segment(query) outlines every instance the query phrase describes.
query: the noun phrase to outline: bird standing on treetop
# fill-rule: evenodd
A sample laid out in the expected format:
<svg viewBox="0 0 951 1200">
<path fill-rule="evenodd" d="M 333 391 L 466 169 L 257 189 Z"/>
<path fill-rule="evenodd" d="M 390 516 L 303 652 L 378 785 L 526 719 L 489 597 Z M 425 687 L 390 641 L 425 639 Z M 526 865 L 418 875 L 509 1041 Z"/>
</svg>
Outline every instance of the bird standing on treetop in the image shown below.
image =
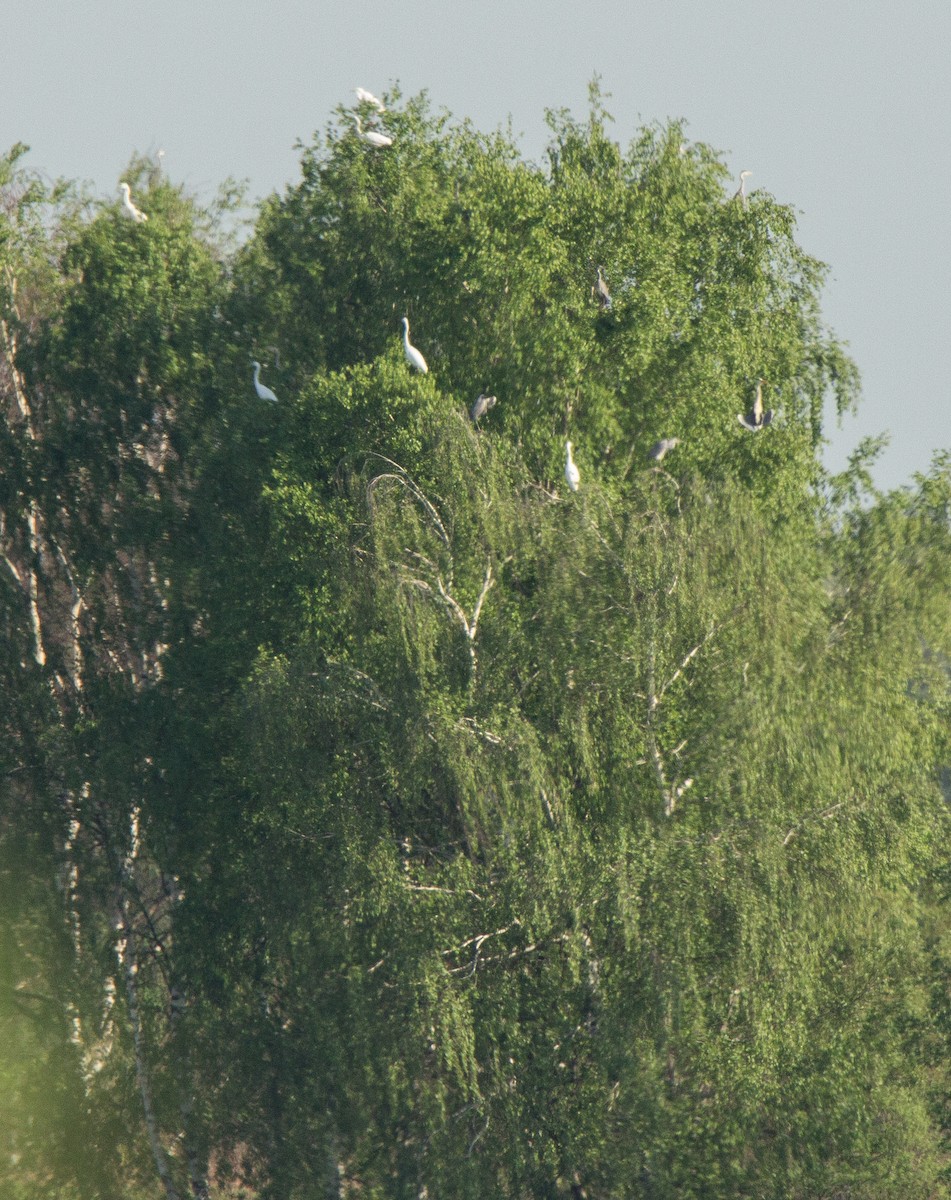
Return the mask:
<svg viewBox="0 0 951 1200">
<path fill-rule="evenodd" d="M 403 337 L 404 345 L 404 354 L 409 365 L 422 373 L 428 373 L 428 367 L 425 359 L 420 351 L 409 342 L 409 325 L 408 318 L 404 317 L 402 320 L 404 331 Z"/>
<path fill-rule="evenodd" d="M 120 183 L 120 187 L 123 192 L 123 207 L 127 215 L 134 221 L 138 223 L 146 222 L 148 218 L 146 214 L 136 207 L 131 198 L 131 190 L 129 184 L 124 181 Z"/>
<path fill-rule="evenodd" d="M 385 108 L 381 101 L 372 93 L 361 87 L 356 87 L 355 92 L 358 103 L 365 103 L 373 105 L 379 113 L 386 112 Z"/>
<path fill-rule="evenodd" d="M 748 430 L 756 432 L 770 424 L 773 418 L 773 410 L 764 411 L 762 396 L 762 386 L 766 381 L 760 378 L 757 382 L 756 393 L 752 409 L 745 415 L 737 414 L 738 421 Z"/>
<path fill-rule="evenodd" d="M 373 147 L 378 149 L 388 147 L 393 144 L 393 139 L 375 130 L 363 130 L 359 114 L 353 113 L 352 116 L 355 121 L 358 135 L 365 142 Z"/>
<path fill-rule="evenodd" d="M 681 443 L 681 439 L 675 437 L 660 439 L 652 448 L 649 453 L 649 457 L 657 462 L 662 461 L 667 452 L 673 449 Z"/>
<path fill-rule="evenodd" d="M 261 369 L 260 363 L 253 360 L 252 365 L 254 369 L 254 385 L 257 396 L 261 399 L 277 402 L 277 398 L 274 392 L 269 388 L 261 383 L 259 378 Z"/>
<path fill-rule="evenodd" d="M 577 492 L 580 485 L 580 472 L 573 459 L 572 452 L 572 441 L 566 441 L 566 463 L 564 472 L 566 481 L 569 487 L 572 492 Z"/>
<path fill-rule="evenodd" d="M 744 210 L 747 206 L 747 200 L 745 190 L 745 180 L 753 174 L 748 170 L 742 170 L 739 176 L 739 186 L 732 199 L 740 201 Z"/>
<path fill-rule="evenodd" d="M 612 306 L 612 298 L 608 287 L 604 278 L 603 267 L 599 265 L 597 268 L 597 281 L 595 287 L 596 295 L 603 310 L 611 310 Z"/>
</svg>

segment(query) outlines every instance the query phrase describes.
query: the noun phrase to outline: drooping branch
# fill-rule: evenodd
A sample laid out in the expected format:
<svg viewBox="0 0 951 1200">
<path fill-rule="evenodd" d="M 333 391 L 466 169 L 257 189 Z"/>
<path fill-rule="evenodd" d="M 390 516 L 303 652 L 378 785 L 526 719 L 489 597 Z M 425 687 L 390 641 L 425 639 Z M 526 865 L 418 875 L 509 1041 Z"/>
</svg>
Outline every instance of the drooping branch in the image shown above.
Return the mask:
<svg viewBox="0 0 951 1200">
<path fill-rule="evenodd" d="M 115 953 L 124 982 L 129 1024 L 132 1037 L 136 1076 L 147 1135 L 154 1163 L 165 1192 L 166 1200 L 183 1200 L 174 1180 L 166 1151 L 162 1143 L 147 1057 L 138 986 L 139 956 L 133 897 L 136 891 L 134 876 L 141 847 L 138 804 L 131 807 L 127 847 L 120 856 L 108 835 L 108 830 L 103 828 L 105 848 L 114 879 L 116 908 L 118 915 Z"/>
<path fill-rule="evenodd" d="M 478 660 L 476 645 L 479 619 L 486 597 L 494 582 L 491 562 L 488 562 L 482 587 L 474 608 L 472 618 L 468 618 L 463 607 L 449 591 L 441 575 L 437 571 L 435 581 L 435 588 L 427 581 L 414 576 L 407 581 L 421 590 L 438 598 L 444 607 L 465 634 L 473 678 L 477 670 Z"/>
</svg>

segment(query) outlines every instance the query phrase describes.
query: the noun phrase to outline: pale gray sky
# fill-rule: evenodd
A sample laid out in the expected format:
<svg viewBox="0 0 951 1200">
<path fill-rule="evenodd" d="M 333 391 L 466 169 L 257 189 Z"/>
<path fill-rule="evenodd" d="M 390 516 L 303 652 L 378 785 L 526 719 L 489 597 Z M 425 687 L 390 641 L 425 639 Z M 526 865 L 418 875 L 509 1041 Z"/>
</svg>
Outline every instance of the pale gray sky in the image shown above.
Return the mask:
<svg viewBox="0 0 951 1200">
<path fill-rule="evenodd" d="M 599 72 L 622 144 L 643 124 L 676 116 L 687 119 L 689 136 L 723 150 L 731 167 L 755 172 L 749 182 L 799 210 L 799 241 L 832 268 L 823 306 L 828 323 L 849 345 L 864 377 L 864 401 L 858 417 L 829 428 L 828 465 L 838 468 L 863 434 L 889 431 L 892 440 L 875 473 L 879 487 L 894 487 L 928 466 L 934 449 L 951 448 L 951 284 L 947 267 L 951 256 L 951 4 L 946 0 L 717 0 L 604 0 L 582 6 L 575 0 L 480 0 L 468 5 L 422 0 L 363 4 L 348 0 L 162 0 L 145 6 L 110 0 L 33 0 L 5 22 L 5 101 L 0 112 L 0 147 L 23 139 L 34 148 L 28 162 L 51 175 L 88 180 L 109 198 L 132 152 L 165 148 L 168 173 L 206 197 L 229 175 L 250 180 L 252 195 L 263 196 L 297 178 L 296 142 L 323 128 L 335 102 L 350 102 L 357 84 L 377 92 L 397 79 L 406 95 L 427 88 L 433 103 L 490 130 L 511 119 L 525 156 L 538 161 L 545 145 L 544 109 L 564 107 L 585 114 L 588 81 Z"/>
</svg>

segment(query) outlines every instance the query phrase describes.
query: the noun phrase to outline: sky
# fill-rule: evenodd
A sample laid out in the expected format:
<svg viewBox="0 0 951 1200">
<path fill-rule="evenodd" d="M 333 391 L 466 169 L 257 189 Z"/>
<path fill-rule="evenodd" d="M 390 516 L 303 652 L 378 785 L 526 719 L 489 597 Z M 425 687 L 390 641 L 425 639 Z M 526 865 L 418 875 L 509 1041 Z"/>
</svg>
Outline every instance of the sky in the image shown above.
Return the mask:
<svg viewBox="0 0 951 1200">
<path fill-rule="evenodd" d="M 750 169 L 749 189 L 762 188 L 797 211 L 799 244 L 831 267 L 822 305 L 827 324 L 848 346 L 863 375 L 863 400 L 857 415 L 841 422 L 828 413 L 826 464 L 838 471 L 863 437 L 887 433 L 891 442 L 872 471 L 877 487 L 891 490 L 927 469 L 936 450 L 951 449 L 951 71 L 951 4 L 946 0 L 716 0 L 591 0 L 479 0 L 469 5 L 421 0 L 392 3 L 346 0 L 166 0 L 144 6 L 109 0 L 33 0 L 5 31 L 5 96 L 0 112 L 0 149 L 25 140 L 33 150 L 25 163 L 51 176 L 86 180 L 104 198 L 116 198 L 117 179 L 133 153 L 163 150 L 171 178 L 208 200 L 228 176 L 248 181 L 253 199 L 281 190 L 298 177 L 299 142 L 324 128 L 336 103 L 351 103 L 356 85 L 378 93 L 397 81 L 405 96 L 427 89 L 432 104 L 489 131 L 510 124 L 525 157 L 541 163 L 546 143 L 545 108 L 567 108 L 584 117 L 590 79 L 599 74 L 616 138 L 625 146 L 642 125 L 684 118 L 688 137 L 719 149 L 733 172 Z"/>
</svg>

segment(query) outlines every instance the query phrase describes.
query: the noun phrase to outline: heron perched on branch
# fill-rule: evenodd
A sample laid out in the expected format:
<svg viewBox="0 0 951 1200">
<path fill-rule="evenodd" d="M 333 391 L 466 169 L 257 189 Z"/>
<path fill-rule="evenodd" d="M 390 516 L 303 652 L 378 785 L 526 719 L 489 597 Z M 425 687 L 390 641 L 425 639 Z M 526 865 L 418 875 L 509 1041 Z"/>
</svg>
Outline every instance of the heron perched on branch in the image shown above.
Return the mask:
<svg viewBox="0 0 951 1200">
<path fill-rule="evenodd" d="M 470 415 L 473 422 L 478 423 L 488 410 L 495 406 L 498 398 L 494 395 L 488 395 L 482 392 L 473 404 L 470 410 Z"/>
<path fill-rule="evenodd" d="M 752 432 L 756 432 L 770 424 L 774 415 L 773 410 L 764 411 L 762 396 L 762 387 L 766 380 L 758 379 L 752 409 L 745 415 L 737 413 L 737 418 L 741 425 Z"/>
<path fill-rule="evenodd" d="M 734 200 L 739 200 L 744 210 L 747 206 L 747 200 L 745 188 L 745 180 L 753 174 L 748 170 L 742 170 L 739 175 L 739 186 L 733 197 Z"/>
<path fill-rule="evenodd" d="M 259 362 L 253 360 L 252 365 L 254 372 L 254 385 L 256 393 L 259 399 L 277 402 L 277 397 L 272 390 L 260 382 L 260 376 L 261 366 Z"/>
<path fill-rule="evenodd" d="M 608 286 L 604 277 L 603 266 L 597 265 L 597 281 L 594 289 L 602 309 L 609 311 L 612 307 L 612 298 Z"/>
<path fill-rule="evenodd" d="M 580 484 L 580 472 L 576 464 L 573 459 L 572 450 L 572 441 L 566 441 L 566 451 L 565 478 L 569 488 L 573 492 L 578 492 Z"/>
<path fill-rule="evenodd" d="M 425 359 L 420 351 L 410 343 L 409 336 L 409 322 L 407 317 L 402 318 L 403 330 L 404 353 L 407 361 L 411 367 L 422 373 L 428 373 L 428 366 Z"/>
<path fill-rule="evenodd" d="M 388 147 L 393 144 L 393 139 L 375 130 L 363 130 L 360 116 L 356 113 L 351 113 L 356 125 L 357 135 L 365 142 L 376 149 Z"/>
<path fill-rule="evenodd" d="M 662 461 L 666 454 L 681 444 L 681 439 L 674 437 L 672 438 L 664 438 L 658 441 L 651 449 L 648 456 L 655 461 Z"/>
<path fill-rule="evenodd" d="M 131 198 L 131 190 L 129 184 L 124 181 L 120 183 L 120 187 L 123 192 L 123 207 L 125 212 L 128 217 L 137 223 L 147 222 L 148 218 L 146 214 L 136 207 Z"/>
<path fill-rule="evenodd" d="M 361 87 L 356 87 L 355 93 L 358 103 L 364 103 L 369 104 L 375 107 L 379 113 L 386 112 L 385 107 L 381 101 L 373 94 L 367 90 Z"/>
</svg>

